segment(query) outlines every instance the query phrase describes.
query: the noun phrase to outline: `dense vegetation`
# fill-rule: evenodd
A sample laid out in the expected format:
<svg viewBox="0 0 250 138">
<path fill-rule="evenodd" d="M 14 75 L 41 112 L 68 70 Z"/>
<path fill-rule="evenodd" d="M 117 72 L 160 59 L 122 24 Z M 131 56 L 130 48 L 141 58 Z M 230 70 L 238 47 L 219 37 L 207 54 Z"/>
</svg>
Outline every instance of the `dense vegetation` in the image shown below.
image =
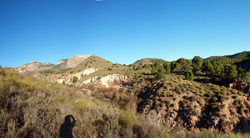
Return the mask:
<svg viewBox="0 0 250 138">
<path fill-rule="evenodd" d="M 181 58 L 176 61 L 170 62 L 171 63 L 164 61 L 160 60 L 158 63 L 156 59 L 155 61 L 150 64 L 137 65 L 137 66 L 133 68 L 139 69 L 144 69 L 151 68 L 151 73 L 154 74 L 160 79 L 165 76 L 163 75 L 165 74 L 174 73 L 176 74 L 185 75 L 187 80 L 193 80 L 195 75 L 196 76 L 198 77 L 205 76 L 209 77 L 212 81 L 213 82 L 220 81 L 227 82 L 231 82 L 235 80 L 240 80 L 248 82 L 250 81 L 250 72 L 249 68 L 250 68 L 249 62 L 250 58 L 250 53 L 248 52 L 243 52 L 231 56 L 217 57 L 211 57 L 205 60 L 198 56 L 195 56 L 192 60 Z M 140 60 L 136 62 L 136 63 L 144 61 L 145 60 Z"/>
</svg>

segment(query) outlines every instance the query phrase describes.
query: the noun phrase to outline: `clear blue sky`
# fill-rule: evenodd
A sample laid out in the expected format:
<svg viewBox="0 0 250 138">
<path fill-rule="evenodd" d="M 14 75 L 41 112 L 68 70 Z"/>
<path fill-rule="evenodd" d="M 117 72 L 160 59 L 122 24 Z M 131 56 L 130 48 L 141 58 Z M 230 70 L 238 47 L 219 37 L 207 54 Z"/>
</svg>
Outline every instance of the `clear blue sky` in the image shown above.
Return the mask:
<svg viewBox="0 0 250 138">
<path fill-rule="evenodd" d="M 196 55 L 205 58 L 209 56 L 216 55 L 234 54 L 238 52 L 250 50 L 250 0 L 105 0 L 101 1 L 91 0 L 0 0 L 0 64 L 4 67 L 8 66 L 15 67 L 33 61 L 55 63 L 61 59 L 68 58 L 75 55 L 95 55 L 111 61 L 115 63 L 128 64 L 145 57 L 160 58 L 169 61 L 176 60 L 181 57 L 192 59 Z"/>
</svg>

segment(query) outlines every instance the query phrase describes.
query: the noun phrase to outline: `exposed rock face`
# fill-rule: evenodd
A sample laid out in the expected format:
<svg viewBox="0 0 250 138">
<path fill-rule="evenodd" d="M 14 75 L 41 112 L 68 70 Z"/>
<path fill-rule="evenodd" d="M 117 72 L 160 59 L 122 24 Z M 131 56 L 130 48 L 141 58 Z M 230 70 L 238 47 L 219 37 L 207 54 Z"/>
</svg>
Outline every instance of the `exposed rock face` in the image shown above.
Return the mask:
<svg viewBox="0 0 250 138">
<path fill-rule="evenodd" d="M 127 81 L 127 76 L 125 76 L 117 74 L 112 74 L 114 75 L 108 75 L 101 78 L 100 81 L 104 86 L 109 87 L 116 86 L 120 86 L 120 83 L 121 85 L 123 81 Z"/>
<path fill-rule="evenodd" d="M 52 78 L 51 81 L 58 82 L 60 84 L 64 83 L 63 82 L 64 80 L 65 84 L 70 84 L 68 85 L 72 84 L 72 81 L 70 81 L 74 78 L 72 77 L 78 77 L 76 78 L 80 80 L 81 78 L 82 80 L 83 75 L 88 75 L 97 71 L 99 69 L 97 68 L 88 68 L 80 72 L 73 74 L 69 74 L 71 75 L 66 76 L 62 79 L 58 79 L 58 77 L 57 75 L 50 75 L 53 76 L 57 76 L 57 77 Z M 85 82 L 82 82 L 86 84 L 91 82 L 92 81 L 96 81 L 94 80 L 98 77 L 93 77 L 95 78 L 90 78 L 90 79 L 83 81 Z"/>
<path fill-rule="evenodd" d="M 86 59 L 92 55 L 76 55 L 78 56 L 74 56 L 68 59 L 67 63 L 66 68 L 71 68 L 75 67 L 80 63 L 84 61 Z"/>
<path fill-rule="evenodd" d="M 67 62 L 67 59 L 63 59 L 61 60 L 54 65 L 56 65 L 63 64 Z"/>
<path fill-rule="evenodd" d="M 87 84 L 93 82 L 97 80 L 97 79 L 96 75 L 95 77 L 91 77 L 88 79 L 82 82 L 80 86 L 84 85 L 82 84 Z"/>
<path fill-rule="evenodd" d="M 84 70 L 73 75 L 74 76 L 75 76 L 79 79 L 83 78 L 82 77 L 82 75 L 88 75 L 97 71 L 99 69 L 97 68 L 88 68 Z"/>
<path fill-rule="evenodd" d="M 49 63 L 42 63 L 34 61 L 31 61 L 30 63 L 19 66 L 19 68 L 28 68 L 32 70 L 42 70 L 51 69 L 53 66 L 53 64 Z"/>
<path fill-rule="evenodd" d="M 104 88 L 107 87 L 105 88 L 115 87 L 119 87 L 124 84 L 130 82 L 131 78 L 128 77 L 123 75 L 117 74 L 111 74 L 113 75 L 109 75 L 101 77 L 100 76 L 99 80 L 97 76 L 93 77 L 91 77 L 88 79 L 82 82 L 80 85 L 81 86 L 85 84 L 87 84 L 93 82 L 97 83 L 98 84 Z"/>
</svg>

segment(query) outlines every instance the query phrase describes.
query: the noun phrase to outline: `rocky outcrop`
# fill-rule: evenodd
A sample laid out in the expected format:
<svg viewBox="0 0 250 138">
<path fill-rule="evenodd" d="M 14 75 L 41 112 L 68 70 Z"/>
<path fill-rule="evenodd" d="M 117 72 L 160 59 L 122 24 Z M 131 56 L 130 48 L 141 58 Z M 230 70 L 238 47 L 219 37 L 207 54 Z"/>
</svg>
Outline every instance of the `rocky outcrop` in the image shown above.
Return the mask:
<svg viewBox="0 0 250 138">
<path fill-rule="evenodd" d="M 83 84 L 88 84 L 92 82 L 95 82 L 97 79 L 96 75 L 95 77 L 91 77 L 88 79 L 82 82 L 80 86 L 85 85 Z"/>
<path fill-rule="evenodd" d="M 50 75 L 53 76 L 58 76 L 56 77 L 58 78 L 54 77 L 55 78 L 50 80 L 58 83 L 61 84 L 64 82 L 64 83 L 69 85 L 73 83 L 72 82 L 73 77 L 77 77 L 78 80 L 81 80 L 84 75 L 88 75 L 97 71 L 99 69 L 97 68 L 88 68 L 84 70 L 74 74 L 71 74 L 62 78 L 63 79 L 58 79 L 59 78 L 58 75 Z M 97 77 L 93 77 L 89 78 L 89 79 L 82 82 L 82 83 L 87 84 L 96 80 Z"/>
<path fill-rule="evenodd" d="M 67 59 L 63 59 L 61 60 L 54 65 L 57 65 L 67 63 Z"/>
<path fill-rule="evenodd" d="M 71 68 L 75 67 L 86 59 L 92 55 L 76 55 L 78 56 L 74 56 L 68 59 L 66 66 L 66 68 Z"/>
<path fill-rule="evenodd" d="M 115 74 L 111 75 L 109 75 L 105 76 L 100 79 L 100 83 L 107 87 L 109 87 L 120 86 L 123 82 L 127 82 L 128 81 L 128 77 L 123 75 Z"/>
<path fill-rule="evenodd" d="M 75 76 L 79 79 L 83 78 L 82 77 L 82 75 L 88 75 L 97 71 L 99 69 L 97 68 L 88 68 L 84 70 L 73 75 L 74 76 Z"/>
<path fill-rule="evenodd" d="M 109 75 L 101 77 L 96 77 L 98 76 L 91 77 L 88 79 L 83 81 L 80 85 L 81 86 L 85 84 L 88 84 L 93 82 L 97 84 L 100 84 L 98 85 L 105 88 L 115 87 L 119 87 L 124 84 L 129 82 L 130 80 L 130 78 L 126 76 L 118 74 L 111 74 L 113 75 Z"/>
</svg>

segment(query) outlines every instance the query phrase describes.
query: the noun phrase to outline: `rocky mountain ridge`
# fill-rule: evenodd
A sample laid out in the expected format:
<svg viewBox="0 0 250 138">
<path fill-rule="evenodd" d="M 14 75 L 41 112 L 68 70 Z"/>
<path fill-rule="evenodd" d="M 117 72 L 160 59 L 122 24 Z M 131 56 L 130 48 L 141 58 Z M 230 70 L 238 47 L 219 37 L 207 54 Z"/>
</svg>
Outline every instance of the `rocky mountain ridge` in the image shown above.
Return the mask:
<svg viewBox="0 0 250 138">
<path fill-rule="evenodd" d="M 123 74 L 130 69 L 125 66 L 119 64 L 115 64 L 99 57 L 87 55 L 78 55 L 72 57 L 68 59 L 63 59 L 58 62 L 54 65 L 50 64 L 51 66 L 46 68 L 42 68 L 43 64 L 44 63 L 32 62 L 24 66 L 20 66 L 14 69 L 19 72 L 42 79 L 52 82 L 60 84 L 73 85 L 79 87 L 90 84 L 94 84 L 100 87 L 104 87 L 108 88 L 113 87 L 119 87 L 122 83 L 130 81 L 131 79 L 130 75 Z"/>
<path fill-rule="evenodd" d="M 77 66 L 79 64 L 85 60 L 92 55 L 77 55 L 72 57 L 71 57 L 68 59 L 63 59 L 59 61 L 55 64 L 47 63 L 42 63 L 35 61 L 31 61 L 30 63 L 18 66 L 17 68 L 27 68 L 31 70 L 41 71 L 42 70 L 60 70 L 64 69 L 73 68 Z"/>
<path fill-rule="evenodd" d="M 32 70 L 42 70 L 51 69 L 53 66 L 53 64 L 49 63 L 42 63 L 34 61 L 31 61 L 30 63 L 19 66 L 19 68 L 28 68 Z"/>
</svg>

